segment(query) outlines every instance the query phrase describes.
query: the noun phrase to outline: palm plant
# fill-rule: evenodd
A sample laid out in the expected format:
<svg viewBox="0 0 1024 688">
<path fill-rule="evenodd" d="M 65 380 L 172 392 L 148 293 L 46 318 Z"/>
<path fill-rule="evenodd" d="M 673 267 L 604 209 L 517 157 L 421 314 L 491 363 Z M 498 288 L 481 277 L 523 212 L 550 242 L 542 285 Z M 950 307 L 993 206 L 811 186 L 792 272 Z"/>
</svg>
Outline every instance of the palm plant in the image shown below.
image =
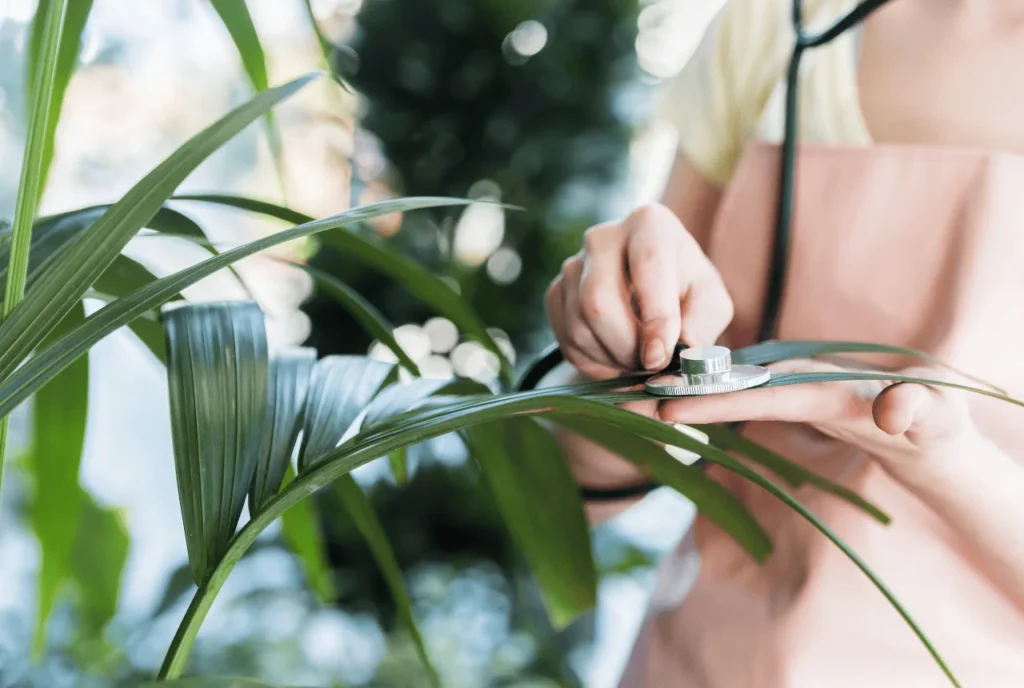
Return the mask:
<svg viewBox="0 0 1024 688">
<path fill-rule="evenodd" d="M 500 356 L 502 352 L 476 314 L 442 279 L 347 228 L 382 215 L 468 203 L 456 198 L 415 197 L 376 203 L 317 220 L 286 207 L 235 195 L 182 196 L 177 199 L 229 206 L 291 222 L 294 227 L 210 256 L 196 265 L 159 279 L 120 252 L 143 227 L 207 245 L 202 228 L 165 204 L 185 177 L 211 153 L 254 120 L 268 119 L 272 108 L 320 75 L 314 74 L 268 89 L 261 49 L 243 1 L 215 1 L 259 93 L 184 143 L 115 203 L 37 219 L 36 208 L 50 158 L 56 119 L 89 3 L 48 0 L 39 5 L 30 64 L 33 77 L 30 124 L 14 222 L 0 233 L 5 269 L 0 346 L 0 445 L 5 441 L 7 415 L 22 402 L 33 398 L 38 436 L 60 438 L 37 446 L 33 468 L 40 494 L 33 519 L 44 553 L 40 584 L 40 628 L 44 627 L 59 582 L 75 578 L 73 534 L 80 505 L 89 503 L 77 480 L 86 408 L 87 350 L 108 334 L 127 325 L 167 367 L 179 500 L 192 575 L 198 587 L 158 673 L 159 681 L 179 679 L 204 618 L 231 571 L 262 531 L 278 519 L 311 581 L 323 580 L 323 556 L 307 498 L 322 488 L 333 488 L 377 560 L 433 685 L 441 685 L 419 633 L 388 538 L 367 497 L 350 475 L 355 468 L 385 457 L 396 457 L 392 468 L 402 473 L 402 449 L 451 432 L 464 440 L 504 521 L 536 578 L 552 622 L 560 628 L 596 603 L 596 577 L 582 501 L 556 441 L 538 419 L 553 422 L 615 451 L 690 500 L 759 562 L 771 555 L 771 540 L 746 508 L 717 482 L 672 457 L 665 447 L 681 447 L 762 487 L 801 515 L 838 546 L 868 576 L 910 624 L 955 686 L 955 678 L 913 620 L 863 561 L 782 486 L 811 485 L 839 496 L 883 523 L 889 518 L 876 506 L 723 427 L 702 427 L 711 443 L 614 406 L 645 394 L 629 390 L 640 377 L 515 392 L 506 360 L 499 390 L 465 380 L 424 380 L 391 335 L 391 327 L 374 308 L 341 281 L 325 277 L 341 306 L 397 356 L 397 366 L 357 356 L 317 358 L 312 350 L 270 351 L 260 307 L 251 302 L 184 304 L 178 298 L 183 289 L 242 258 L 287 241 L 317 234 L 326 242 L 388 276 Z M 825 354 L 867 352 L 927 356 L 910 349 L 853 342 L 768 342 L 734 352 L 736 362 L 760 363 Z M 1024 405 L 993 388 L 880 373 L 781 375 L 771 385 L 850 380 L 910 381 L 952 387 Z M 108 303 L 86 318 L 81 299 L 99 294 Z M 228 687 L 250 683 L 206 678 L 179 684 Z M 165 335 L 160 334 L 154 315 L 161 306 Z M 238 528 L 246 501 L 251 519 Z"/>
</svg>

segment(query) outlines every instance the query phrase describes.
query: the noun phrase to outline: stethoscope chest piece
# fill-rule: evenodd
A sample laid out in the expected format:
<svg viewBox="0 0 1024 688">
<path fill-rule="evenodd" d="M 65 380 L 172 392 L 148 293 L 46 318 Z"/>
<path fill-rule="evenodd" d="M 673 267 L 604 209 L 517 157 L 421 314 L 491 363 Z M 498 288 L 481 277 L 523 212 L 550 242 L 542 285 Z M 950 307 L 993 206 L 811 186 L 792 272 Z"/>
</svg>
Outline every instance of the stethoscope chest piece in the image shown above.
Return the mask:
<svg viewBox="0 0 1024 688">
<path fill-rule="evenodd" d="M 733 365 L 730 350 L 723 346 L 702 346 L 684 349 L 679 353 L 680 374 L 661 374 L 648 379 L 644 386 L 649 393 L 662 396 L 693 396 L 715 394 L 744 390 L 765 384 L 770 378 L 770 372 L 766 367 L 751 365 Z"/>
</svg>

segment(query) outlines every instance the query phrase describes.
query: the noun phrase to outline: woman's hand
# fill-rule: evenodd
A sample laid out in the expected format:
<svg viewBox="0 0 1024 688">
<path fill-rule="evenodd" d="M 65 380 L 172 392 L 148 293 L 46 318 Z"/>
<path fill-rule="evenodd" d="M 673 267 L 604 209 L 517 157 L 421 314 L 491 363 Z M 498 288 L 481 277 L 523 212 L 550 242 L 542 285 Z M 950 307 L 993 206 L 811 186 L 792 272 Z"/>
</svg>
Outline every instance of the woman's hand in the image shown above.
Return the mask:
<svg viewBox="0 0 1024 688">
<path fill-rule="evenodd" d="M 606 379 L 637 369 L 657 370 L 667 365 L 677 343 L 683 341 L 690 345 L 713 344 L 733 318 L 733 305 L 719 274 L 674 213 L 662 205 L 648 205 L 634 211 L 623 221 L 597 225 L 586 232 L 583 250 L 566 261 L 547 293 L 547 310 L 556 337 L 566 359 L 589 378 Z"/>
<path fill-rule="evenodd" d="M 684 398 L 663 402 L 658 415 L 665 421 L 687 424 L 745 421 L 775 421 L 805 423 L 827 435 L 863 449 L 875 457 L 891 475 L 909 487 L 924 481 L 935 471 L 946 474 L 952 466 L 962 463 L 986 442 L 972 421 L 963 395 L 954 390 L 911 383 L 893 383 L 870 381 L 814 383 L 762 388 L 720 395 Z M 801 360 L 771 365 L 773 374 L 842 371 L 839 367 L 819 361 Z M 945 371 L 932 368 L 916 368 L 900 372 L 908 376 L 942 380 Z"/>
</svg>

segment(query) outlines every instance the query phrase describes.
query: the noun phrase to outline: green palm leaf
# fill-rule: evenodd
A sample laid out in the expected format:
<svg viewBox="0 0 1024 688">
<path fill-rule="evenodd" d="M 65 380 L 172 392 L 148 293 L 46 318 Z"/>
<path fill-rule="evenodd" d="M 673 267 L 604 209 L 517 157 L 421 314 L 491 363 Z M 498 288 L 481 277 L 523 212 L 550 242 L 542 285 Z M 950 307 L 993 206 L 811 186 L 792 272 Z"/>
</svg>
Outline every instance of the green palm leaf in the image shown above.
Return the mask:
<svg viewBox="0 0 1024 688">
<path fill-rule="evenodd" d="M 0 383 L 0 418 L 4 417 L 33 392 L 107 335 L 168 300 L 185 288 L 205 277 L 243 258 L 282 243 L 393 212 L 403 212 L 416 209 L 466 204 L 465 200 L 427 197 L 401 199 L 370 204 L 335 216 L 296 227 L 262 238 L 212 257 L 186 269 L 155 281 L 125 297 L 116 300 L 90 316 L 82 325 L 39 352 Z"/>
<path fill-rule="evenodd" d="M 586 416 L 572 417 L 564 415 L 558 417 L 558 424 L 605 447 L 634 464 L 659 483 L 674 489 L 692 502 L 696 508 L 732 537 L 758 562 L 764 562 L 772 551 L 772 544 L 767 534 L 743 504 L 729 491 L 698 468 L 685 464 L 673 457 L 655 442 L 613 426 L 591 421 Z"/>
<path fill-rule="evenodd" d="M 381 387 L 392 370 L 393 365 L 357 356 L 329 356 L 320 360 L 314 368 L 310 387 L 307 397 L 303 429 L 303 438 L 298 460 L 298 473 L 301 475 L 316 465 L 320 458 L 335 448 Z"/>
<path fill-rule="evenodd" d="M 163 316 L 167 335 L 167 373 L 169 382 L 176 478 L 190 564 L 197 584 L 202 584 L 222 557 L 238 523 L 258 459 L 267 410 L 268 391 L 267 380 L 268 353 L 263 315 L 256 303 L 247 302 L 220 304 L 199 304 L 170 307 Z"/>
<path fill-rule="evenodd" d="M 120 512 L 114 509 L 101 507 L 87 494 L 83 492 L 78 518 L 76 537 L 71 553 L 70 570 L 70 580 L 77 599 L 76 612 L 79 633 L 92 641 L 102 640 L 104 628 L 115 617 L 123 573 L 127 562 L 130 540 L 126 525 Z"/>
</svg>

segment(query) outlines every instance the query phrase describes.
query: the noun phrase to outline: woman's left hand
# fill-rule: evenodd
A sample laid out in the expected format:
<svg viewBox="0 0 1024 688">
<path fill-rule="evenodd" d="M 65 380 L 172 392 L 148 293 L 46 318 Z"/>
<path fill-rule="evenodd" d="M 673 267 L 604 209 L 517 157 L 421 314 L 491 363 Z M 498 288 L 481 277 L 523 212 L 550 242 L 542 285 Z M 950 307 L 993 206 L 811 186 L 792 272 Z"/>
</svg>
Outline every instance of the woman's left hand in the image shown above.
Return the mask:
<svg viewBox="0 0 1024 688">
<path fill-rule="evenodd" d="M 661 419 L 672 423 L 693 424 L 741 421 L 778 421 L 808 424 L 827 435 L 863 449 L 875 457 L 893 477 L 908 485 L 926 480 L 935 469 L 946 473 L 985 441 L 972 421 L 963 395 L 955 390 L 910 383 L 893 383 L 877 381 L 844 381 L 815 383 L 759 388 L 726 394 L 681 398 L 663 402 L 659 414 Z M 772 374 L 843 371 L 838 366 L 814 360 L 797 360 L 771 365 Z M 945 370 L 933 368 L 915 368 L 901 371 L 902 375 L 943 380 Z"/>
</svg>

